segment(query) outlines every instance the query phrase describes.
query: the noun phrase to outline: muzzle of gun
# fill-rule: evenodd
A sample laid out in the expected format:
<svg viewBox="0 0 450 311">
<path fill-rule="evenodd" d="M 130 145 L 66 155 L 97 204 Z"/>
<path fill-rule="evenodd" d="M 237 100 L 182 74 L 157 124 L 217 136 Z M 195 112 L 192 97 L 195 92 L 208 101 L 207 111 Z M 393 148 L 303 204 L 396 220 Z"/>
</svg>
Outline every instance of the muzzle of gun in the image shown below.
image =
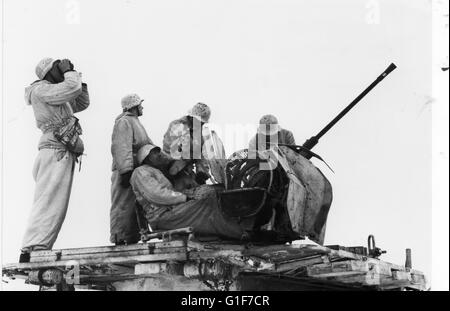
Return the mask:
<svg viewBox="0 0 450 311">
<path fill-rule="evenodd" d="M 356 105 L 374 88 L 385 78 L 393 71 L 398 67 L 392 62 L 384 72 L 373 82 L 360 94 L 344 109 L 330 122 L 317 134 L 306 141 L 302 146 L 302 150 L 298 152 L 306 158 L 309 159 L 314 155 L 310 151 L 318 144 L 320 139 L 337 123 Z"/>
</svg>

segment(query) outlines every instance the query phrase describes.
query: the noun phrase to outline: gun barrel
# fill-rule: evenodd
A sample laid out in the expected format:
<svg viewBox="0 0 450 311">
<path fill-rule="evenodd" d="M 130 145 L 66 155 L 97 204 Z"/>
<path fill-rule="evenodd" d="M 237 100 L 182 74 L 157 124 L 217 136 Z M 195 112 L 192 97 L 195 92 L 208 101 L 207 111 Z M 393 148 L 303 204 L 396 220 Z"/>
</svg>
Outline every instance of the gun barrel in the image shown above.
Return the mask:
<svg viewBox="0 0 450 311">
<path fill-rule="evenodd" d="M 344 109 L 329 123 L 315 136 L 315 140 L 317 141 L 324 135 L 342 118 L 357 104 L 376 86 L 388 75 L 398 67 L 392 62 L 385 71 L 371 84 L 360 94 Z"/>
</svg>

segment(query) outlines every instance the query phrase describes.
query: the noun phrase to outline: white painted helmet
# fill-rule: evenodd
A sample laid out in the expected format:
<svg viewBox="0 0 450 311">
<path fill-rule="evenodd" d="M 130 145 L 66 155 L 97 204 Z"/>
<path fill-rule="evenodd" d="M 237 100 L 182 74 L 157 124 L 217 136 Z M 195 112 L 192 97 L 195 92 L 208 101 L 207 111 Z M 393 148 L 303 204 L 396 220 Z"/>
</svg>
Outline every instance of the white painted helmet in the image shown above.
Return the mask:
<svg viewBox="0 0 450 311">
<path fill-rule="evenodd" d="M 277 119 L 275 116 L 268 114 L 270 115 L 265 115 L 260 119 L 258 131 L 263 134 L 266 135 L 273 135 L 279 132 L 281 128 L 280 127 Z"/>
<path fill-rule="evenodd" d="M 196 118 L 205 123 L 208 123 L 211 115 L 211 111 L 208 105 L 207 105 L 203 103 L 197 103 L 191 110 L 189 113 L 189 115 Z"/>
<path fill-rule="evenodd" d="M 47 57 L 45 58 L 43 58 L 37 65 L 35 69 L 35 72 L 38 77 L 40 80 L 44 79 L 45 75 L 50 71 L 53 65 L 54 61 L 54 59 Z"/>
<path fill-rule="evenodd" d="M 121 101 L 121 105 L 124 110 L 128 110 L 141 104 L 144 101 L 136 94 L 129 94 L 125 96 L 124 96 Z"/>
</svg>

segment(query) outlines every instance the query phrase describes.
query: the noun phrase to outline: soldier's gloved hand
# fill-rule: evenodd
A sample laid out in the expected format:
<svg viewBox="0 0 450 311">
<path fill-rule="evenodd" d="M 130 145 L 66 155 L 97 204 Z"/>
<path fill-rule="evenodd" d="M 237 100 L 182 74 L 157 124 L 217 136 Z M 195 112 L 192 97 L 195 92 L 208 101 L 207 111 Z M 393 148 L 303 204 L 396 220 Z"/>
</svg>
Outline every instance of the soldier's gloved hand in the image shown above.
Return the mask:
<svg viewBox="0 0 450 311">
<path fill-rule="evenodd" d="M 186 189 L 181 192 L 186 195 L 187 201 L 194 200 L 195 198 L 195 193 L 194 189 Z"/>
<path fill-rule="evenodd" d="M 132 171 L 128 172 L 127 172 L 123 174 L 120 175 L 121 179 L 120 184 L 124 187 L 126 188 L 130 186 L 130 181 L 132 173 Z"/>
<path fill-rule="evenodd" d="M 59 68 L 62 73 L 63 74 L 69 71 L 73 71 L 74 70 L 74 66 L 71 62 L 71 61 L 67 59 L 63 59 L 58 65 Z"/>
<path fill-rule="evenodd" d="M 199 172 L 197 172 L 195 179 L 196 182 L 200 185 L 201 185 L 205 184 L 207 180 L 211 177 L 208 173 L 201 171 Z"/>
<path fill-rule="evenodd" d="M 216 192 L 215 188 L 209 185 L 202 185 L 200 186 L 195 188 L 194 192 L 194 196 L 195 200 L 199 200 L 213 196 L 217 195 L 216 194 Z"/>
</svg>

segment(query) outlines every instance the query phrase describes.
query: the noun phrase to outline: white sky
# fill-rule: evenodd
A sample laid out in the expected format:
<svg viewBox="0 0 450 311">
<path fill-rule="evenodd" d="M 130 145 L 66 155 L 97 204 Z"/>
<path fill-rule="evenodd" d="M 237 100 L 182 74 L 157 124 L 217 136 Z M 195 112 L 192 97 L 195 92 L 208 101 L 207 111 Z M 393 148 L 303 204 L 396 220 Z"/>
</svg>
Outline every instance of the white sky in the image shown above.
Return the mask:
<svg viewBox="0 0 450 311">
<path fill-rule="evenodd" d="M 337 173 L 332 173 L 317 162 L 334 186 L 334 200 L 328 219 L 326 243 L 349 246 L 366 245 L 368 234 L 374 234 L 378 245 L 389 252 L 381 258 L 399 264 L 404 264 L 406 248 L 412 248 L 413 267 L 431 275 L 431 8 L 428 0 L 364 1 L 360 0 L 272 1 L 241 0 L 213 1 L 116 1 L 6 0 L 4 4 L 4 85 L 4 172 L 2 238 L 3 263 L 17 261 L 27 218 L 33 201 L 34 183 L 31 173 L 41 132 L 36 128 L 32 108 L 26 106 L 23 97 L 24 88 L 36 79 L 33 70 L 41 57 L 70 58 L 89 86 L 92 106 L 80 115 L 86 149 L 81 172 L 76 171 L 68 215 L 54 248 L 82 247 L 109 244 L 109 224 L 111 162 L 110 145 L 114 118 L 121 112 L 120 98 L 127 93 L 136 92 L 146 99 L 142 122 L 153 140 L 160 145 L 169 122 L 181 116 L 198 100 L 207 103 L 213 110 L 211 121 L 221 130 L 231 126 L 256 123 L 262 114 L 274 113 L 282 126 L 292 130 L 299 144 L 316 133 L 383 71 L 392 61 L 399 67 L 370 94 L 326 136 L 314 150 L 325 158 Z M 245 147 L 246 139 L 240 134 L 231 135 L 222 133 L 227 154 Z"/>
</svg>

